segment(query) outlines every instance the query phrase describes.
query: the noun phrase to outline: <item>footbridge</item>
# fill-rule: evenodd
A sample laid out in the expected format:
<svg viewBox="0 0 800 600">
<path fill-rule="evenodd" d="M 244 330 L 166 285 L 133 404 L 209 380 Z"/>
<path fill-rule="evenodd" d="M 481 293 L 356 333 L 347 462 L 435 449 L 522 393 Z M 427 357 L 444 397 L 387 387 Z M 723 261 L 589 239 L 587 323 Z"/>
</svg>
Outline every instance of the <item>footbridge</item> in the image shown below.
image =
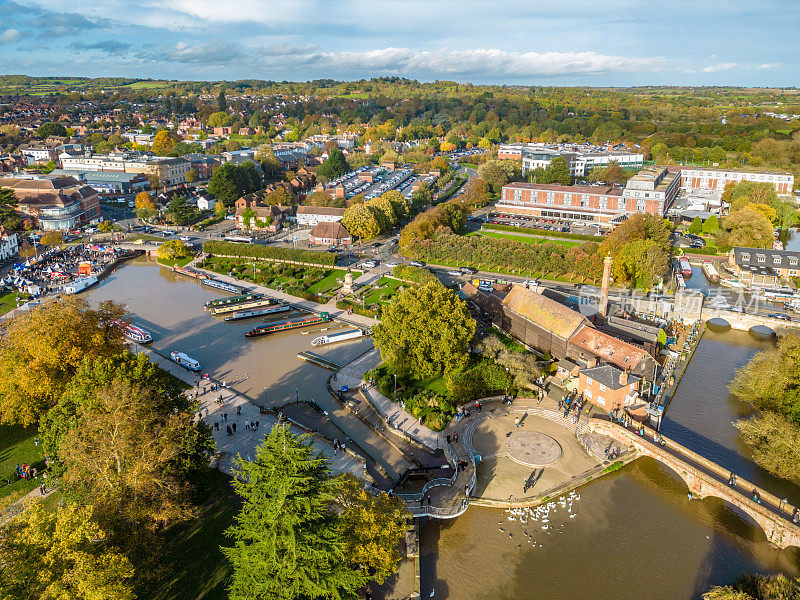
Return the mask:
<svg viewBox="0 0 800 600">
<path fill-rule="evenodd" d="M 763 530 L 770 544 L 780 548 L 800 547 L 800 527 L 791 521 L 795 508 L 769 492 L 741 478 L 731 485 L 731 472 L 706 458 L 663 436 L 656 442 L 655 431 L 645 425 L 641 434 L 606 419 L 593 418 L 588 421 L 590 430 L 613 438 L 632 447 L 642 456 L 649 456 L 673 470 L 686 484 L 693 497 L 702 498 L 710 496 L 717 497 L 734 506 L 754 520 Z"/>
</svg>

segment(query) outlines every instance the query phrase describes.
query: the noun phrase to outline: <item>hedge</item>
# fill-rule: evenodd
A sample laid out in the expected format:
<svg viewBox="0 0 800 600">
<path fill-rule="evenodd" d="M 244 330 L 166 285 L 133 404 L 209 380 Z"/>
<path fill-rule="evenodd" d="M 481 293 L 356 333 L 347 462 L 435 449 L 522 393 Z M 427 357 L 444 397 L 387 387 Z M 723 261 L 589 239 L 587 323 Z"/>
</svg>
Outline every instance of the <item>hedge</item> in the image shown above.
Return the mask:
<svg viewBox="0 0 800 600">
<path fill-rule="evenodd" d="M 683 249 L 684 255 L 718 255 L 721 251 L 717 248 L 709 248 L 706 247 L 702 248 L 687 248 Z"/>
<path fill-rule="evenodd" d="M 397 279 L 417 284 L 422 285 L 431 281 L 439 282 L 438 278 L 425 268 L 413 266 L 399 265 L 393 269 L 392 276 Z"/>
<path fill-rule="evenodd" d="M 308 264 L 331 266 L 335 265 L 336 257 L 333 253 L 287 248 L 280 248 L 255 244 L 242 244 L 220 241 L 207 241 L 203 243 L 203 251 L 212 255 L 245 258 L 251 258 Z"/>
<path fill-rule="evenodd" d="M 594 241 L 600 243 L 605 240 L 605 236 L 597 236 L 582 234 L 578 234 L 563 232 L 555 232 L 548 230 L 535 228 L 511 226 L 487 223 L 482 226 L 483 229 L 502 231 L 506 231 L 516 233 L 533 233 L 544 237 L 570 239 L 589 241 Z"/>
</svg>

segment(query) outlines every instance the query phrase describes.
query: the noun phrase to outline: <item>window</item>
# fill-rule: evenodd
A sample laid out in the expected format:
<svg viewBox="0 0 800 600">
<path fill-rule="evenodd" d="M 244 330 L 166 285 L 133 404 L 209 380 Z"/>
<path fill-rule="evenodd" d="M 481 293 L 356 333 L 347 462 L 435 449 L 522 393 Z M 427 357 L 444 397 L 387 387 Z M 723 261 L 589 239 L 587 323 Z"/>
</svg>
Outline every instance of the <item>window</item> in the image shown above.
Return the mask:
<svg viewBox="0 0 800 600">
<path fill-rule="evenodd" d="M 605 400 L 602 396 L 598 396 L 596 400 L 597 403 L 602 406 L 605 406 Z"/>
<path fill-rule="evenodd" d="M 593 398 L 592 397 L 592 394 L 591 390 L 588 389 L 584 391 L 584 396 L 589 399 Z"/>
<path fill-rule="evenodd" d="M 604 384 L 600 384 L 599 386 L 601 391 L 605 392 L 606 390 L 606 386 Z"/>
<path fill-rule="evenodd" d="M 757 261 L 760 263 L 765 263 L 766 261 L 766 256 L 762 254 L 757 254 Z"/>
</svg>

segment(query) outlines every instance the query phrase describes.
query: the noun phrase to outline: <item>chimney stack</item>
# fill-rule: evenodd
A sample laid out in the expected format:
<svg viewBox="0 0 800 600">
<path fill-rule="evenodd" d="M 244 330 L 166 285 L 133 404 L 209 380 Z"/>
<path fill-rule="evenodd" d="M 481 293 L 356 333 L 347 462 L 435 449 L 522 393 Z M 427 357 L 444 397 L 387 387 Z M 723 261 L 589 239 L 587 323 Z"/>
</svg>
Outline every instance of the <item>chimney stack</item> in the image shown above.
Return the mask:
<svg viewBox="0 0 800 600">
<path fill-rule="evenodd" d="M 599 310 L 599 314 L 604 317 L 607 317 L 608 301 L 608 297 L 613 259 L 608 253 L 603 262 L 603 275 L 602 279 L 600 303 Z"/>
<path fill-rule="evenodd" d="M 622 371 L 619 378 L 619 382 L 621 386 L 627 386 L 628 382 L 628 374 L 627 369 Z"/>
</svg>

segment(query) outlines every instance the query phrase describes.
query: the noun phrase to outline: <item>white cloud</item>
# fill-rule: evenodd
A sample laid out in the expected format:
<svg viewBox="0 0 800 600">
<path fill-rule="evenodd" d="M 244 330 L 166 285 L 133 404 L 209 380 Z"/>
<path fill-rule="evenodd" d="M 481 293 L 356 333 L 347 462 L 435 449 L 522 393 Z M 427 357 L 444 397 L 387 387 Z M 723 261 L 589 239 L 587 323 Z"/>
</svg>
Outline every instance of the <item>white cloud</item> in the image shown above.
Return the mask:
<svg viewBox="0 0 800 600">
<path fill-rule="evenodd" d="M 783 63 L 778 62 L 774 62 L 772 63 L 763 63 L 758 65 L 756 69 L 765 70 L 777 68 L 780 68 L 784 66 Z"/>
<path fill-rule="evenodd" d="M 736 68 L 739 64 L 732 62 L 726 62 L 707 66 L 701 69 L 701 72 L 707 73 L 711 73 L 715 72 L 728 70 Z"/>
<path fill-rule="evenodd" d="M 14 42 L 22 37 L 22 32 L 16 29 L 10 28 L 0 33 L 0 44 L 8 44 Z"/>
<path fill-rule="evenodd" d="M 382 73 L 392 73 L 415 76 L 425 74 L 433 76 L 474 75 L 484 74 L 502 78 L 510 76 L 527 77 L 580 74 L 595 74 L 612 72 L 655 71 L 665 66 L 662 58 L 638 58 L 606 55 L 593 52 L 509 52 L 497 49 L 452 50 L 446 48 L 430 51 L 401 48 L 386 48 L 360 52 L 319 52 L 305 56 L 304 64 L 310 64 L 336 72 L 349 72 L 356 71 Z"/>
</svg>

